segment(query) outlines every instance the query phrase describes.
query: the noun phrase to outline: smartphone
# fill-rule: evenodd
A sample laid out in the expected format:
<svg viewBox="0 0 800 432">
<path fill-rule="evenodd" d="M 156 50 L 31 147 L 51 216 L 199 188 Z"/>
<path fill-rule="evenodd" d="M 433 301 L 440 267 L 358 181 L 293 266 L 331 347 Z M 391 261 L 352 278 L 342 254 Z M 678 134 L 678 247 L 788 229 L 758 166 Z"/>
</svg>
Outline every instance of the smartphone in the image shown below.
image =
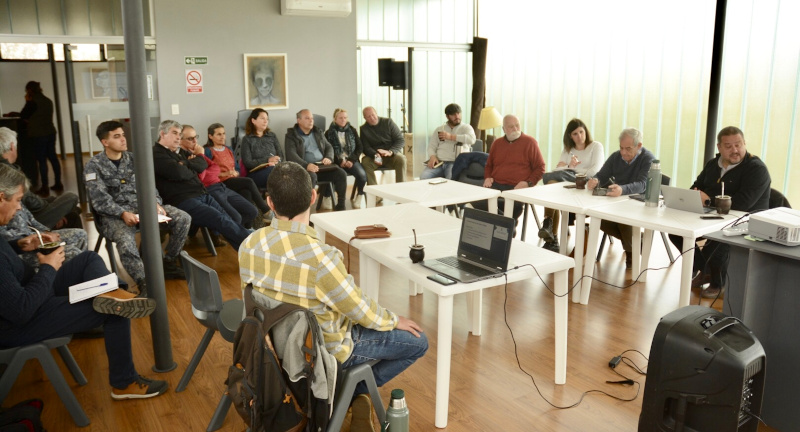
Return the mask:
<svg viewBox="0 0 800 432">
<path fill-rule="evenodd" d="M 705 220 L 724 219 L 723 216 L 719 215 L 703 215 L 699 217 Z"/>
<path fill-rule="evenodd" d="M 449 278 L 443 275 L 437 273 L 432 275 L 427 276 L 427 278 L 436 282 L 443 285 L 451 285 L 456 283 L 456 281 Z"/>
<path fill-rule="evenodd" d="M 448 181 L 444 178 L 438 178 L 429 181 L 429 184 L 433 185 L 442 184 Z"/>
</svg>

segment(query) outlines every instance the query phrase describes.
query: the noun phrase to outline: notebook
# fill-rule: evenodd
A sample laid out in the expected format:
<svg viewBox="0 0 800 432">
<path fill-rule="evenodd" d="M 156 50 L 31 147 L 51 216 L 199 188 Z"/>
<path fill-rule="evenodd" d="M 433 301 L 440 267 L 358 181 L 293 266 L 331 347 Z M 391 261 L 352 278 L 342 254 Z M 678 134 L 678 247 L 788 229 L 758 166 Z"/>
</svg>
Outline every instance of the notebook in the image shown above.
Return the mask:
<svg viewBox="0 0 800 432">
<path fill-rule="evenodd" d="M 661 193 L 664 197 L 666 207 L 695 213 L 702 214 L 708 213 L 716 210 L 714 207 L 703 207 L 700 191 L 691 189 L 685 189 L 661 185 Z"/>
<path fill-rule="evenodd" d="M 457 254 L 452 256 L 423 261 L 422 265 L 452 279 L 465 283 L 468 283 L 501 275 L 507 270 L 515 223 L 514 219 L 483 211 L 465 207 L 463 216 Z"/>
</svg>

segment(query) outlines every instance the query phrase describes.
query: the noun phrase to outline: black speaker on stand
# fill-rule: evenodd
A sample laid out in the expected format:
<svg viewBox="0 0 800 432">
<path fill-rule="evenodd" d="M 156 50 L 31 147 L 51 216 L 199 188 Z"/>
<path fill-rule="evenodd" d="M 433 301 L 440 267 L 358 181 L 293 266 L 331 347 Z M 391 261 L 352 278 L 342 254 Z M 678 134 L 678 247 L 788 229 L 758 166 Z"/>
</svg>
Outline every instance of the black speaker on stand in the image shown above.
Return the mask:
<svg viewBox="0 0 800 432">
<path fill-rule="evenodd" d="M 710 308 L 699 306 L 685 306 L 662 317 L 653 337 L 638 431 L 643 432 L 757 432 L 763 397 L 766 360 L 765 353 L 758 339 L 741 321 Z"/>
<path fill-rule="evenodd" d="M 387 114 L 390 119 L 391 117 L 391 92 L 393 84 L 393 67 L 394 59 L 390 58 L 379 58 L 378 61 L 379 86 L 388 86 L 388 105 Z"/>
<path fill-rule="evenodd" d="M 403 90 L 403 99 L 401 105 L 402 117 L 402 123 L 401 132 L 405 133 L 407 122 L 405 105 L 406 101 L 406 91 L 409 87 L 410 83 L 410 77 L 409 73 L 408 62 L 402 61 L 394 61 L 392 64 L 392 88 L 396 90 Z"/>
</svg>

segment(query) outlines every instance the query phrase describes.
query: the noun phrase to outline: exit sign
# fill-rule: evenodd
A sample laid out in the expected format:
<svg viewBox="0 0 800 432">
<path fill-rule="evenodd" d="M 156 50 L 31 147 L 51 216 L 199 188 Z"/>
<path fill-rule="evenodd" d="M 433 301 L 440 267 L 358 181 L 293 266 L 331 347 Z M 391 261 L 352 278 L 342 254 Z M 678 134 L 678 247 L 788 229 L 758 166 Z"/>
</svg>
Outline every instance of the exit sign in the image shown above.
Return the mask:
<svg viewBox="0 0 800 432">
<path fill-rule="evenodd" d="M 188 65 L 207 65 L 208 63 L 208 57 L 206 56 L 187 56 L 183 59 L 185 59 L 185 64 Z"/>
</svg>

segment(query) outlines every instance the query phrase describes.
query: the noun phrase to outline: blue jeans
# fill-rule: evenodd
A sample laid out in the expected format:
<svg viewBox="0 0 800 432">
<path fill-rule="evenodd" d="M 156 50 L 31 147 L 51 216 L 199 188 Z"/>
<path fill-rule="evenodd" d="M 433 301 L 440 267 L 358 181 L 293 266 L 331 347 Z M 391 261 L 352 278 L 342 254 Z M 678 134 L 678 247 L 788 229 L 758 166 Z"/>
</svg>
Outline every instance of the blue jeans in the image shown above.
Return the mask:
<svg viewBox="0 0 800 432">
<path fill-rule="evenodd" d="M 363 189 L 367 182 L 366 172 L 360 162 L 354 161 L 353 166 L 345 170 L 348 175 L 354 176 L 355 182 L 354 186 L 357 190 L 357 194 L 364 194 Z"/>
<path fill-rule="evenodd" d="M 53 134 L 41 137 L 31 138 L 35 151 L 37 160 L 39 167 L 42 187 L 49 187 L 47 161 L 49 160 L 54 172 L 55 181 L 55 185 L 61 185 L 61 167 L 55 150 L 56 140 L 56 135 Z"/>
<path fill-rule="evenodd" d="M 274 166 L 269 166 L 259 170 L 255 172 L 248 172 L 247 177 L 252 179 L 255 183 L 258 188 L 266 189 L 267 180 L 270 174 L 274 168 Z"/>
<path fill-rule="evenodd" d="M 420 179 L 429 179 L 439 177 L 443 177 L 447 179 L 452 179 L 452 174 L 454 162 L 444 162 L 442 165 L 436 168 L 429 168 L 426 166 L 420 176 Z"/>
<path fill-rule="evenodd" d="M 221 234 L 237 252 L 241 243 L 252 232 L 231 219 L 225 211 L 209 193 L 203 195 L 185 200 L 176 206 L 190 215 L 192 219 L 192 224 L 198 226 L 207 227 Z"/>
<path fill-rule="evenodd" d="M 229 188 L 221 182 L 210 185 L 206 188 L 207 192 L 214 197 L 217 202 L 235 222 L 244 226 L 252 226 L 252 222 L 257 215 L 257 210 L 254 205 L 247 200 L 241 195 Z"/>
<path fill-rule="evenodd" d="M 110 274 L 100 256 L 91 251 L 87 251 L 66 262 L 57 272 L 52 285 L 54 295 L 42 304 L 33 318 L 26 323 L 7 330 L 0 331 L 1 345 L 10 347 L 30 344 L 44 340 L 89 330 L 103 325 L 105 348 L 109 366 L 109 379 L 111 386 L 122 390 L 137 379 L 138 375 L 133 364 L 130 333 L 130 320 L 121 316 L 101 314 L 93 310 L 92 300 L 87 300 L 73 304 L 69 303 L 68 290 L 69 286 Z"/>
<path fill-rule="evenodd" d="M 359 325 L 354 325 L 351 330 L 351 335 L 354 343 L 353 350 L 349 358 L 342 364 L 343 368 L 360 364 L 373 360 L 381 360 L 371 367 L 378 387 L 380 387 L 405 370 L 419 358 L 423 356 L 428 348 L 428 341 L 425 333 L 421 333 L 419 338 L 404 330 L 379 331 L 363 327 Z M 369 393 L 365 385 L 362 381 L 357 385 L 354 395 Z"/>
</svg>

